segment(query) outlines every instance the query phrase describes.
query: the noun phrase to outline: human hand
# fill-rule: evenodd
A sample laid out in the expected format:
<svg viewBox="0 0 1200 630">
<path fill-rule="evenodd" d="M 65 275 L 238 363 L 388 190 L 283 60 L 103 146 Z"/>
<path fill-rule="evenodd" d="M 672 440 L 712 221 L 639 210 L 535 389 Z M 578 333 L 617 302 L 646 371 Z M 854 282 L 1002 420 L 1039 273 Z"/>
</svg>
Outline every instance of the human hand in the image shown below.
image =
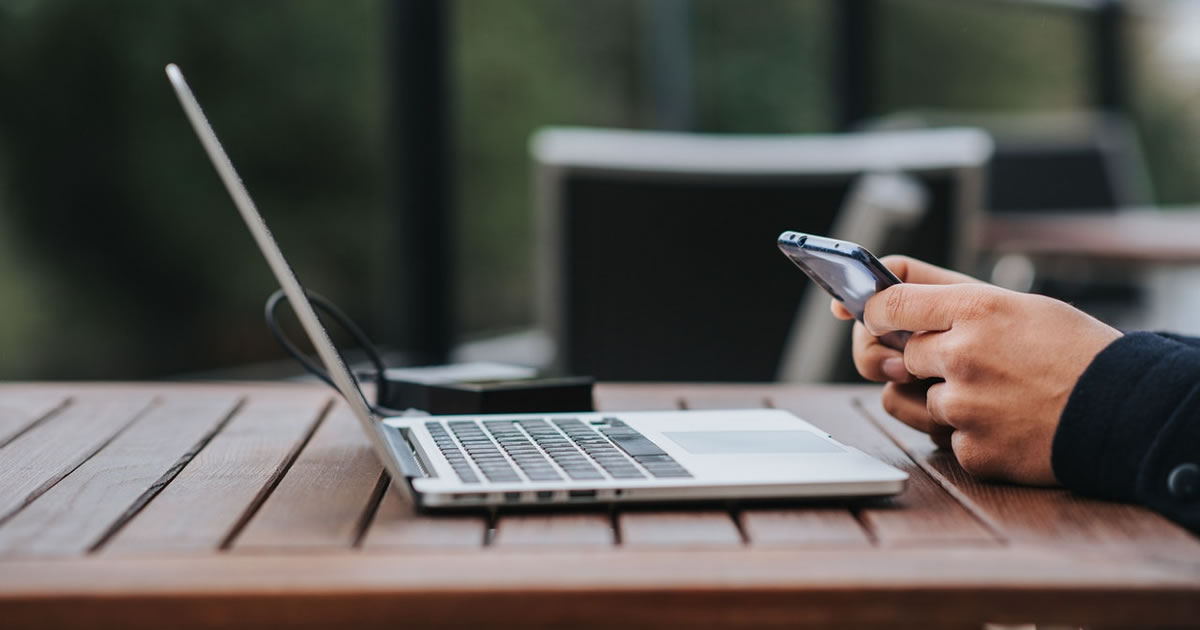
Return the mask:
<svg viewBox="0 0 1200 630">
<path fill-rule="evenodd" d="M 854 322 L 852 334 L 852 356 L 857 371 L 868 380 L 887 383 L 884 388 L 883 397 L 885 407 L 903 401 L 905 408 L 924 405 L 927 390 L 934 381 L 921 381 L 908 372 L 905 366 L 902 352 L 885 345 L 860 322 Z M 886 256 L 880 261 L 904 283 L 945 285 L 981 282 L 971 277 L 905 256 Z M 950 449 L 953 427 L 931 423 L 925 423 L 917 428 L 928 433 L 935 444 L 942 448 Z M 840 319 L 851 320 L 854 316 L 835 298 L 831 303 L 832 313 Z"/>
<path fill-rule="evenodd" d="M 881 343 L 878 337 L 869 333 L 861 322 L 855 322 L 853 329 L 853 356 L 855 367 L 862 376 L 870 381 L 909 384 L 917 380 L 904 368 L 902 352 Z M 905 256 L 888 256 L 879 260 L 904 283 L 944 285 L 981 282 L 971 277 Z M 854 317 L 840 301 L 832 299 L 831 309 L 836 318 L 850 321 Z"/>
<path fill-rule="evenodd" d="M 890 381 L 883 392 L 884 409 L 908 425 L 931 434 L 942 446 L 949 444 L 963 468 L 977 476 L 1039 485 L 1056 484 L 1050 461 L 1051 446 L 1061 413 L 1077 380 L 1096 355 L 1122 333 L 1064 303 L 1047 297 L 1013 292 L 971 280 L 966 276 L 907 259 L 889 259 L 885 263 L 907 283 L 889 288 L 868 300 L 863 329 L 855 332 L 855 364 L 867 379 Z M 901 357 L 903 372 L 895 364 L 896 353 L 868 339 L 896 330 L 914 331 Z"/>
</svg>

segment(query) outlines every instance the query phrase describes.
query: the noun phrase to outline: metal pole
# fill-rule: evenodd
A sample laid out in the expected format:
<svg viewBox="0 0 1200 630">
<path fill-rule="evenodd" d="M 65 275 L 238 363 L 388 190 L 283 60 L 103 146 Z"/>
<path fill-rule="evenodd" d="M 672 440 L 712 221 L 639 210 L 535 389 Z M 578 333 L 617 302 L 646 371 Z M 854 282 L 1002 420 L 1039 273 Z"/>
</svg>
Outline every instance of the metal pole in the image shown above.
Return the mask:
<svg viewBox="0 0 1200 630">
<path fill-rule="evenodd" d="M 1120 112 L 1125 106 L 1126 69 L 1123 30 L 1126 12 L 1122 0 L 1104 0 L 1095 10 L 1093 32 L 1093 101 L 1098 107 L 1113 112 Z"/>
<path fill-rule="evenodd" d="M 388 71 L 390 127 L 390 207 L 393 229 L 389 258 L 387 314 L 388 345 L 394 345 L 416 364 L 439 363 L 446 361 L 451 345 L 453 313 L 452 200 L 450 192 L 451 149 L 449 119 L 448 55 L 450 2 L 439 0 L 392 0 L 389 21 Z"/>
<path fill-rule="evenodd" d="M 683 131 L 692 129 L 694 125 L 694 105 L 692 87 L 691 0 L 642 0 L 642 19 L 642 85 L 643 97 L 650 125 L 656 128 Z"/>
<path fill-rule="evenodd" d="M 876 22 L 877 0 L 831 0 L 836 44 L 832 73 L 837 109 L 837 121 L 839 129 L 847 130 L 863 119 L 875 113 L 875 93 L 877 34 Z"/>
</svg>

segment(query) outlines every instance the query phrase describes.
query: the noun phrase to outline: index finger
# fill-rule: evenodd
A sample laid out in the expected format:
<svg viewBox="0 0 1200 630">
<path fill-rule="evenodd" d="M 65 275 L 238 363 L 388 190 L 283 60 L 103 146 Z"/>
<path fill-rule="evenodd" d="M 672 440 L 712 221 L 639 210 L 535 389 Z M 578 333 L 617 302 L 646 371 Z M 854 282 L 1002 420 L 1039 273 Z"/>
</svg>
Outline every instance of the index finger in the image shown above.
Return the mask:
<svg viewBox="0 0 1200 630">
<path fill-rule="evenodd" d="M 976 316 L 987 285 L 974 284 L 934 285 L 912 284 L 901 284 L 889 287 L 871 297 L 866 304 L 864 315 L 864 323 L 871 334 L 878 336 L 894 331 L 940 331 L 949 330 L 957 320 Z"/>
<path fill-rule="evenodd" d="M 880 261 L 903 282 L 908 283 L 944 285 L 948 284 L 979 283 L 982 282 L 970 276 L 903 255 L 884 256 Z"/>
<path fill-rule="evenodd" d="M 831 311 L 836 318 L 843 320 L 852 320 L 853 316 L 840 301 L 835 298 L 831 300 Z"/>
</svg>

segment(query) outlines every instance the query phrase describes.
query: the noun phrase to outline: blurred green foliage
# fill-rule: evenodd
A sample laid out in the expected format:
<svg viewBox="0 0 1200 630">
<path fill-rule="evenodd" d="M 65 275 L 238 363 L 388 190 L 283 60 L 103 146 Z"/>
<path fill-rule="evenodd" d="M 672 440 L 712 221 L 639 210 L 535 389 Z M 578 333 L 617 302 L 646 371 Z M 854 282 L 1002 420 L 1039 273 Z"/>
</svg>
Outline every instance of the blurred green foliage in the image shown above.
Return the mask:
<svg viewBox="0 0 1200 630">
<path fill-rule="evenodd" d="M 270 3 L 185 0 L 0 0 L 0 378 L 136 378 L 175 374 L 279 357 L 260 320 L 260 304 L 275 285 L 186 123 L 161 72 L 165 62 L 179 63 L 289 257 L 309 286 L 331 298 L 372 331 L 384 329 L 389 210 L 386 206 L 387 4 L 384 0 Z M 463 337 L 528 326 L 532 321 L 533 229 L 527 137 L 538 127 L 555 124 L 646 127 L 644 0 L 456 0 L 452 6 L 452 73 L 458 322 L 454 326 Z M 1090 74 L 1086 22 L 1071 12 L 1030 9 L 1021 4 L 940 0 L 881 0 L 877 114 L 906 109 L 1057 110 L 1087 105 Z M 695 125 L 702 132 L 822 132 L 834 129 L 832 0 L 695 0 L 690 4 Z M 1185 114 L 1139 90 L 1135 103 L 1154 116 L 1142 121 L 1160 197 L 1171 202 L 1200 200 L 1189 138 L 1177 129 Z"/>
<path fill-rule="evenodd" d="M 944 0 L 886 0 L 880 4 L 880 58 L 879 113 L 921 108 L 994 111 L 1053 111 L 1087 107 L 1091 80 L 1089 24 L 1074 12 L 1039 9 L 1017 3 L 975 2 L 948 2 Z"/>
<path fill-rule="evenodd" d="M 184 118 L 162 71 L 167 61 L 179 62 L 249 187 L 303 276 L 358 314 L 367 311 L 379 223 L 382 169 L 380 49 L 383 37 L 379 2 L 290 2 L 286 6 L 228 1 L 119 1 L 96 3 L 62 0 L 0 2 L 0 150 L 4 166 L 0 216 L 6 241 L 0 321 L 0 369 L 5 377 L 143 377 L 256 360 L 276 354 L 257 313 L 273 282 Z"/>
</svg>

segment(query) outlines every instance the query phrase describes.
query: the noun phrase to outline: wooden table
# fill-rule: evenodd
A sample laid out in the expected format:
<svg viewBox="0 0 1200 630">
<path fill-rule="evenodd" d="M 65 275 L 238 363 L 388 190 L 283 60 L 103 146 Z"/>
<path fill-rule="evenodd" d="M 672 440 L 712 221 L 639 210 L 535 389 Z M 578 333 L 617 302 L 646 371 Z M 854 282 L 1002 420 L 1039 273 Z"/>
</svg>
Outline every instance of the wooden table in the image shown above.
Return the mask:
<svg viewBox="0 0 1200 630">
<path fill-rule="evenodd" d="M 1168 210 L 1157 208 L 1130 208 L 1117 211 L 1012 213 L 991 215 L 985 222 L 983 241 L 984 249 L 994 255 L 1017 253 L 1044 259 L 1062 258 L 1076 260 L 1106 261 L 1127 264 L 1200 264 L 1200 207 L 1180 207 Z"/>
<path fill-rule="evenodd" d="M 272 384 L 0 384 L 0 628 L 198 628 L 222 625 L 285 627 L 497 627 L 751 626 L 980 628 L 982 624 L 1035 622 L 1135 628 L 1200 625 L 1200 541 L 1169 522 L 1137 507 L 1080 499 L 1066 492 L 976 482 L 922 436 L 884 416 L 872 386 L 599 386 L 596 401 L 605 410 L 687 407 L 774 406 L 795 411 L 846 442 L 906 470 L 912 477 L 906 493 L 892 500 L 861 503 L 674 510 L 632 509 L 561 514 L 421 516 L 394 491 L 345 408 L 324 387 Z"/>
</svg>

